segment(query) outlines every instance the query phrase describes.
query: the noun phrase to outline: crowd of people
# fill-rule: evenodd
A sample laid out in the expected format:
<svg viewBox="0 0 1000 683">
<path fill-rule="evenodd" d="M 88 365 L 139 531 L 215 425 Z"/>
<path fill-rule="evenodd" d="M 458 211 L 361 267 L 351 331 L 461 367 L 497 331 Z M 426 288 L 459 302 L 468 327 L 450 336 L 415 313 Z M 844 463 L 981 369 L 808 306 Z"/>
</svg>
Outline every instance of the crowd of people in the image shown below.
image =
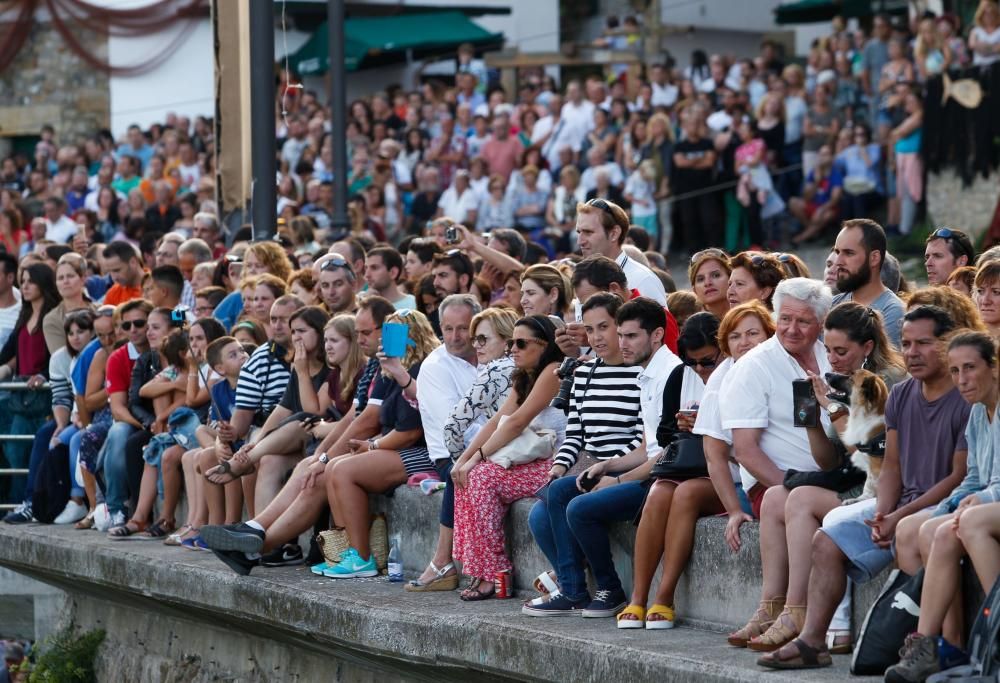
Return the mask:
<svg viewBox="0 0 1000 683">
<path fill-rule="evenodd" d="M 926 287 L 905 282 L 881 224 L 869 218 L 874 195 L 897 196 L 898 230 L 909 231 L 919 193 L 912 184 L 920 133 L 918 82 L 966 56 L 949 20 L 924 18 L 914 47 L 882 16 L 869 36 L 838 31 L 811 51 L 807 69 L 782 63 L 771 42 L 755 60 L 698 59 L 681 73 L 655 63 L 630 101 L 624 80 L 555 83 L 527 79 L 512 104 L 464 47 L 454 88 L 380 94 L 350 106 L 350 226 L 333 221 L 329 118 L 313 94 L 289 88 L 281 97 L 294 103 L 280 130 L 277 236 L 254 240 L 252 227 L 224 228 L 216 210 L 211 121 L 172 115 L 146 132 L 133 125 L 120 145 L 107 133 L 75 145 L 45 126 L 33 158 L 7 157 L 0 170 L 0 380 L 23 379 L 29 390 L 0 392 L 0 433 L 36 437 L 3 443 L 3 459 L 30 474 L 6 480 L 4 493 L 19 504 L 3 521 L 69 524 L 116 539 L 147 538 L 192 551 L 209 550 L 237 573 L 310 561 L 313 574 L 341 579 L 376 576 L 368 496 L 427 479 L 443 482 L 437 541 L 424 571 L 404 587 L 413 593 L 455 590 L 464 573 L 463 601 L 497 598 L 498 577 L 516 570 L 506 552 L 503 520 L 512 502 L 534 498 L 529 529 L 553 570 L 538 578 L 539 596 L 522 605 L 525 616 L 613 617 L 618 628 L 670 629 L 684 609 L 674 601 L 700 516 L 725 516 L 725 543 L 737 552 L 742 524 L 759 522 L 763 577 L 759 608 L 727 641 L 763 653 L 757 663 L 772 668 L 823 667 L 852 647 L 847 581 L 869 581 L 894 561 L 906 572 L 927 571 L 919 632 L 908 638 L 888 681 L 919 681 L 937 669 L 939 637 L 962 644 L 959 561 L 967 554 L 987 590 L 998 574 L 1000 467 L 993 466 L 1000 320 L 1000 251 L 977 254 L 967 234 L 951 227 L 932 231 L 925 244 Z M 864 369 L 888 387 L 884 461 L 873 496 L 837 477 L 858 447 L 844 437 L 852 408 L 831 396 L 825 373 L 852 375 Z M 968 45 L 975 64 L 1000 58 L 997 5 L 983 1 Z M 608 523 L 638 520 L 630 596 L 612 562 Z M 788 228 L 800 239 L 831 240 L 833 249 L 817 278 L 796 255 L 776 250 Z M 798 424 L 792 383 L 809 380 L 821 415 L 811 427 Z M 704 472 L 662 473 L 660 456 L 685 452 L 702 459 Z M 663 255 L 668 248 L 690 254 L 687 290 L 678 290 Z M 298 539 L 319 524 L 339 550 L 322 558 Z M 184 494 L 188 518 L 176 515 Z"/>
</svg>

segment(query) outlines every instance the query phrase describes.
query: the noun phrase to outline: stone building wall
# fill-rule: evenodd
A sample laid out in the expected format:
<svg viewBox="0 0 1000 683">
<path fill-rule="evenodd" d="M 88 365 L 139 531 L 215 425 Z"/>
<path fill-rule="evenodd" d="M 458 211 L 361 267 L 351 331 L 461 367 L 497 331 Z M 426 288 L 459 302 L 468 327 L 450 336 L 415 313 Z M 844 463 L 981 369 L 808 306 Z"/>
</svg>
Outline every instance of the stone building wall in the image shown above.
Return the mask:
<svg viewBox="0 0 1000 683">
<path fill-rule="evenodd" d="M 927 197 L 927 210 L 934 227 L 946 226 L 965 231 L 972 236 L 974 244 L 978 244 L 979 239 L 989 227 L 1000 193 L 1000 172 L 995 172 L 985 179 L 978 175 L 970 187 L 964 187 L 961 179 L 955 171 L 947 169 L 938 174 L 928 174 L 926 191 Z"/>
<path fill-rule="evenodd" d="M 12 64 L 0 74 L 0 136 L 37 134 L 43 123 L 52 123 L 60 141 L 73 141 L 110 125 L 109 77 L 107 73 L 93 68 L 67 46 L 62 36 L 51 23 L 35 23 L 31 30 L 31 34 Z M 101 61 L 108 59 L 107 35 L 72 26 L 73 34 Z"/>
</svg>

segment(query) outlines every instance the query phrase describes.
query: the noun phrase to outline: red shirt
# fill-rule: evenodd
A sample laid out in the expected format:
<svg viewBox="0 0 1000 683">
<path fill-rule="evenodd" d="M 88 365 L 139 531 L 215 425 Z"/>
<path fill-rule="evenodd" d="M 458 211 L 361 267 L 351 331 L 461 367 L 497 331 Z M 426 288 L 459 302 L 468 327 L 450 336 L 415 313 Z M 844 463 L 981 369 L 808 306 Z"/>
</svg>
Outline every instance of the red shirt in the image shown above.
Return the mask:
<svg viewBox="0 0 1000 683">
<path fill-rule="evenodd" d="M 49 354 L 42 329 L 32 333 L 28 329 L 27 323 L 19 331 L 17 347 L 17 358 L 18 374 L 24 376 L 32 376 L 40 374 L 46 374 L 48 369 Z"/>
<path fill-rule="evenodd" d="M 664 311 L 666 315 L 666 326 L 664 332 L 664 343 L 676 356 L 678 353 L 679 327 L 674 316 L 665 306 Z M 636 289 L 631 290 L 632 299 L 641 296 L 640 292 Z"/>
<path fill-rule="evenodd" d="M 108 395 L 121 392 L 128 392 L 131 382 L 132 371 L 138 356 L 133 359 L 129 352 L 131 344 L 126 344 L 111 353 L 107 361 L 105 387 Z"/>
<path fill-rule="evenodd" d="M 515 137 L 511 135 L 505 140 L 491 139 L 482 146 L 481 155 L 487 163 L 491 173 L 497 173 L 503 176 L 506 183 L 517 163 L 523 148 L 521 142 Z"/>
</svg>

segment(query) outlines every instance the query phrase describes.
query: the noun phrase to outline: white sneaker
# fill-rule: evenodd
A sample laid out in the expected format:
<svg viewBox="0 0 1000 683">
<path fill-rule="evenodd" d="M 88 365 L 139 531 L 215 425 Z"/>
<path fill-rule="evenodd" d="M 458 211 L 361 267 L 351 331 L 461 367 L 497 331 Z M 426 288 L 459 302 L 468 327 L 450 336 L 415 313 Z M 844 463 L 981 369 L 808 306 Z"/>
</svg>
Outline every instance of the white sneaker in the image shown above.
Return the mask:
<svg viewBox="0 0 1000 683">
<path fill-rule="evenodd" d="M 67 503 L 64 509 L 56 518 L 53 523 L 56 524 L 69 524 L 78 522 L 86 516 L 89 510 L 87 505 L 75 501 L 71 499 Z"/>
<path fill-rule="evenodd" d="M 101 533 L 106 532 L 110 527 L 110 515 L 106 503 L 100 503 L 95 507 L 94 520 L 94 528 Z"/>
</svg>

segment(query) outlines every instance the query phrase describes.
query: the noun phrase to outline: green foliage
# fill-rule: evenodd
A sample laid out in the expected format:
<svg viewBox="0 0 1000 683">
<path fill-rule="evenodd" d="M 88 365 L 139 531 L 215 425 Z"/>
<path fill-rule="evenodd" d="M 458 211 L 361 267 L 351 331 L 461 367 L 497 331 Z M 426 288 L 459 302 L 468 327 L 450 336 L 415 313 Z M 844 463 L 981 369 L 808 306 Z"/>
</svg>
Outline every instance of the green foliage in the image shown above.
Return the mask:
<svg viewBox="0 0 1000 683">
<path fill-rule="evenodd" d="M 96 683 L 95 664 L 97 649 L 105 638 L 105 633 L 102 629 L 79 634 L 74 633 L 70 626 L 46 639 L 41 649 L 42 653 L 32 667 L 28 679 L 28 683 Z"/>
</svg>

